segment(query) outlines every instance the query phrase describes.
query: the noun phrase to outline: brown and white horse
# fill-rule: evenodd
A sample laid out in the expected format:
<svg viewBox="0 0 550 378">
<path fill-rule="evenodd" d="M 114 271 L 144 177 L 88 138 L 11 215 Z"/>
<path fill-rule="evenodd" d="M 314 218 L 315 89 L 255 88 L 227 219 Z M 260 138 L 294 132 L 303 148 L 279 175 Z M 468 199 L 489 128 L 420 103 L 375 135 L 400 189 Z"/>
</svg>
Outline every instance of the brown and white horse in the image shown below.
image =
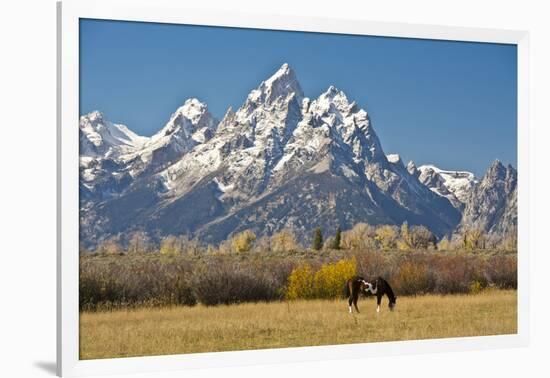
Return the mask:
<svg viewBox="0 0 550 378">
<path fill-rule="evenodd" d="M 359 311 L 357 304 L 359 293 L 363 293 L 367 297 L 375 294 L 377 298 L 377 312 L 379 312 L 382 296 L 387 295 L 389 302 L 389 308 L 392 312 L 396 305 L 396 297 L 390 285 L 383 278 L 379 277 L 373 280 L 368 281 L 361 277 L 358 276 L 347 281 L 346 286 L 346 295 L 348 296 L 349 312 L 352 313 L 352 303 L 358 313 Z"/>
</svg>

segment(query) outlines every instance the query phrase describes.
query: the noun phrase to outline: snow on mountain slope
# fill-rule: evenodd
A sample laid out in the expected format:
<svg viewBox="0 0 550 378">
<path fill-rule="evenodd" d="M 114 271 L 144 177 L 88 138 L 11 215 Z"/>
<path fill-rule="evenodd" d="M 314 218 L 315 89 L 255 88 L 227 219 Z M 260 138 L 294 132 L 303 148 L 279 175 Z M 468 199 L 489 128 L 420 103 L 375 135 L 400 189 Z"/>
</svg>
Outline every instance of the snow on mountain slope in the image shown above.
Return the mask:
<svg viewBox="0 0 550 378">
<path fill-rule="evenodd" d="M 173 196 L 180 195 L 191 188 L 198 180 L 206 175 L 217 172 L 216 181 L 223 192 L 228 196 L 232 195 L 237 198 L 255 195 L 262 191 L 269 180 L 269 173 L 282 156 L 284 146 L 301 118 L 302 91 L 293 72 L 288 65 L 283 65 L 276 73 L 249 94 L 244 104 L 235 112 L 230 108 L 219 124 L 216 132 L 210 140 L 196 147 L 178 161 L 159 174 L 164 180 L 166 186 Z M 235 189 L 231 194 L 229 188 Z"/>
<path fill-rule="evenodd" d="M 169 146 L 181 153 L 190 150 L 197 144 L 203 143 L 211 137 L 216 127 L 216 121 L 209 112 L 206 104 L 202 103 L 196 98 L 185 100 L 185 103 L 173 113 L 168 122 L 161 130 L 151 137 L 144 147 L 139 153 L 143 161 L 149 159 L 155 150 Z"/>
<path fill-rule="evenodd" d="M 305 97 L 292 69 L 285 63 L 273 75 L 251 91 L 241 107 L 235 111 L 229 108 L 222 120 L 217 125 L 204 104 L 192 98 L 173 114 L 168 123 L 139 149 L 128 154 L 100 181 L 106 185 L 93 186 L 85 174 L 81 175 L 82 191 L 91 199 L 81 214 L 82 238 L 89 243 L 95 243 L 113 233 L 127 233 L 135 229 L 150 231 L 159 236 L 185 233 L 215 243 L 246 226 L 261 235 L 287 228 L 293 229 L 302 240 L 307 240 L 314 227 L 334 228 L 337 222 L 344 229 L 360 222 L 400 224 L 405 221 L 411 224 L 424 224 L 440 236 L 454 229 L 460 220 L 460 214 L 447 199 L 436 194 L 418 180 L 418 176 L 409 172 L 397 155 L 386 156 L 367 112 L 348 99 L 344 92 L 332 86 L 315 99 Z"/>
<path fill-rule="evenodd" d="M 430 188 L 434 192 L 441 196 L 448 198 L 455 207 L 459 207 L 466 203 L 477 181 L 473 173 L 465 171 L 453 171 L 443 170 L 433 165 L 423 165 L 418 167 L 419 175 L 419 179 L 422 183 Z"/>
<path fill-rule="evenodd" d="M 80 117 L 79 128 L 80 132 L 80 148 L 81 146 L 80 156 L 116 158 L 122 154 L 129 153 L 140 148 L 148 141 L 147 137 L 140 136 L 128 129 L 125 125 L 119 124 L 115 124 L 107 120 L 100 111 L 95 111 Z"/>
<path fill-rule="evenodd" d="M 115 124 L 107 120 L 101 112 L 95 111 L 80 117 L 79 124 L 80 152 L 80 196 L 82 201 L 102 200 L 118 193 L 131 182 L 131 178 L 124 170 L 123 156 L 139 150 L 148 142 L 149 138 L 137 135 L 125 126 L 120 124 Z"/>
<path fill-rule="evenodd" d="M 131 175 L 135 177 L 147 170 L 148 172 L 155 173 L 177 160 L 186 153 L 193 149 L 197 145 L 206 142 L 211 138 L 217 127 L 217 122 L 208 110 L 208 106 L 194 97 L 185 101 L 183 105 L 174 112 L 165 126 L 150 138 L 147 142 L 143 144 L 141 149 L 132 151 L 121 158 L 128 163 Z"/>
</svg>

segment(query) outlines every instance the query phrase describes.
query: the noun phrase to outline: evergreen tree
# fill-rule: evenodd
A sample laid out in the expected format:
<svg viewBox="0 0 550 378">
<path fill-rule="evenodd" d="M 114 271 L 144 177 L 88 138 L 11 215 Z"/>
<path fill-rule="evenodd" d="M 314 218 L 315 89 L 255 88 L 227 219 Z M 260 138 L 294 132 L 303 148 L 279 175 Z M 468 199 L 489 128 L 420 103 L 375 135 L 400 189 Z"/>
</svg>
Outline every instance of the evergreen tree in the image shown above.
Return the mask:
<svg viewBox="0 0 550 378">
<path fill-rule="evenodd" d="M 323 246 L 323 239 L 322 232 L 321 228 L 316 228 L 314 231 L 314 233 L 312 247 L 315 250 L 321 250 Z"/>
<path fill-rule="evenodd" d="M 341 229 L 339 226 L 336 231 L 336 233 L 335 237 L 333 241 L 332 248 L 335 249 L 340 249 L 341 247 Z"/>
</svg>

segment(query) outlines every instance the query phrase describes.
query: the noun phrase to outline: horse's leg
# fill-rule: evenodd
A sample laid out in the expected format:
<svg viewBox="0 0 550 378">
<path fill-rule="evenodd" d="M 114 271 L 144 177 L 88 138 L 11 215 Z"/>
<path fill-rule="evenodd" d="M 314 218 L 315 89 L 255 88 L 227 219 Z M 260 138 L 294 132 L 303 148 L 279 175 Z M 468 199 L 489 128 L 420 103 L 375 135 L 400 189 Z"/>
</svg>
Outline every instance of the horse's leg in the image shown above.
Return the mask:
<svg viewBox="0 0 550 378">
<path fill-rule="evenodd" d="M 358 314 L 359 313 L 361 312 L 359 310 L 357 304 L 359 293 L 357 292 L 355 292 L 353 296 L 353 303 L 355 308 Z"/>
<path fill-rule="evenodd" d="M 378 314 L 380 310 L 381 298 L 382 300 L 382 295 L 381 293 L 377 293 L 377 312 Z"/>
<path fill-rule="evenodd" d="M 349 312 L 351 315 L 352 311 L 353 295 L 352 296 L 351 292 L 348 298 Z"/>
</svg>

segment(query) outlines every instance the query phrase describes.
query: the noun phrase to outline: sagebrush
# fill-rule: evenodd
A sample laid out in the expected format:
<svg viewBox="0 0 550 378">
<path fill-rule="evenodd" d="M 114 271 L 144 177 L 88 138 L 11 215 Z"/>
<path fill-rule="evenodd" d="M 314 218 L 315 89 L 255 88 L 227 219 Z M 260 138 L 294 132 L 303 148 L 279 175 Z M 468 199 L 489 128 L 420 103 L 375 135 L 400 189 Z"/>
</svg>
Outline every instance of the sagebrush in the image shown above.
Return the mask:
<svg viewBox="0 0 550 378">
<path fill-rule="evenodd" d="M 390 282 L 397 295 L 417 295 L 429 293 L 446 294 L 477 292 L 490 286 L 505 289 L 515 289 L 517 285 L 517 255 L 513 253 L 480 253 L 424 251 L 420 252 L 400 251 L 379 251 L 314 250 L 307 252 L 284 252 L 276 254 L 245 253 L 217 255 L 128 254 L 83 255 L 80 260 L 80 310 L 107 310 L 116 308 L 179 305 L 189 306 L 198 303 L 211 305 L 291 299 L 336 298 L 342 295 L 345 281 L 355 274 L 367 277 L 381 276 Z"/>
</svg>

